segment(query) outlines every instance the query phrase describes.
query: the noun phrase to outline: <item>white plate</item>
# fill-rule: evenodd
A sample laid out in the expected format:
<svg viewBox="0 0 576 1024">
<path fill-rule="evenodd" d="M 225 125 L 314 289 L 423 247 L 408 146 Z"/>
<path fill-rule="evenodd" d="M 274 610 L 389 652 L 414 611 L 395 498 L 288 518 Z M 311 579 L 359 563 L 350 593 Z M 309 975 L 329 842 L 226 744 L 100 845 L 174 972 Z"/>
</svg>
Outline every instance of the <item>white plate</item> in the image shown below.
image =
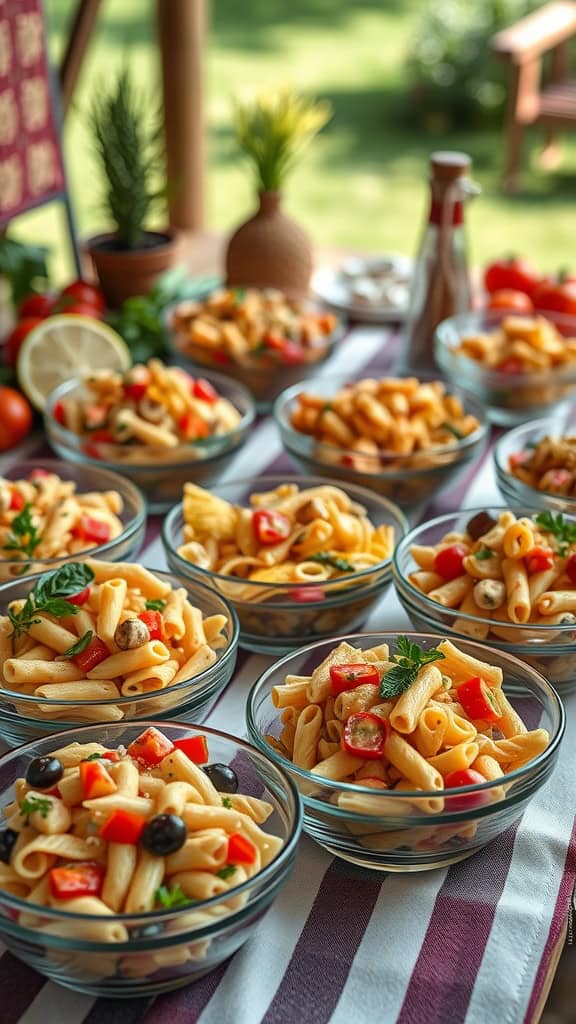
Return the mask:
<svg viewBox="0 0 576 1024">
<path fill-rule="evenodd" d="M 409 258 L 396 254 L 386 254 L 381 256 L 348 258 L 337 268 L 321 267 L 314 272 L 311 285 L 313 294 L 327 305 L 344 312 L 352 319 L 363 322 L 375 323 L 396 322 L 405 319 L 408 307 L 409 292 L 413 263 Z M 366 301 L 360 301 L 354 291 L 359 287 L 366 291 Z M 388 298 L 382 302 L 381 291 L 388 292 Z M 371 300 L 370 291 L 374 294 Z"/>
</svg>

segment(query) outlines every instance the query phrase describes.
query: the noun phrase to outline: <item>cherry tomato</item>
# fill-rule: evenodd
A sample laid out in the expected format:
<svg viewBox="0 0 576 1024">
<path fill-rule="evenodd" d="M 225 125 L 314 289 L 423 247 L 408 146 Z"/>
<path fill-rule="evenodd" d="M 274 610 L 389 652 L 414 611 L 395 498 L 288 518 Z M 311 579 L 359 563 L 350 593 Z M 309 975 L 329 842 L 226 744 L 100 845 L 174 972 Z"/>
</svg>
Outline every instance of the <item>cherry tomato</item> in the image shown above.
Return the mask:
<svg viewBox="0 0 576 1024">
<path fill-rule="evenodd" d="M 560 274 L 557 278 L 546 278 L 540 283 L 533 296 L 535 308 L 539 311 L 548 311 L 571 315 L 576 315 L 576 280 L 570 278 Z"/>
<path fill-rule="evenodd" d="M 572 554 L 569 558 L 566 564 L 565 569 L 566 574 L 572 583 L 576 584 L 576 554 Z"/>
<path fill-rule="evenodd" d="M 509 289 L 501 289 L 490 295 L 487 305 L 487 310 L 512 310 L 518 312 L 531 312 L 535 309 L 532 300 L 525 292 Z"/>
<path fill-rule="evenodd" d="M 523 292 L 531 297 L 540 279 L 535 269 L 529 261 L 521 257 L 510 256 L 493 261 L 486 269 L 484 277 L 484 285 L 487 292 L 491 293 L 506 289 Z"/>
<path fill-rule="evenodd" d="M 520 359 L 514 356 L 510 356 L 497 365 L 496 369 L 500 372 L 511 374 L 519 374 L 523 373 L 525 369 L 524 365 Z"/>
<path fill-rule="evenodd" d="M 289 519 L 283 514 L 272 510 L 262 509 L 258 509 L 253 512 L 252 521 L 254 531 L 256 538 L 261 545 L 271 545 L 276 544 L 288 538 L 291 532 L 291 524 Z"/>
<path fill-rule="evenodd" d="M 102 890 L 105 872 L 105 866 L 93 862 L 82 862 L 53 868 L 49 872 L 49 885 L 52 896 L 57 899 L 66 900 L 88 895 L 99 896 Z"/>
<path fill-rule="evenodd" d="M 54 296 L 46 293 L 30 293 L 21 303 L 18 310 L 20 320 L 27 317 L 44 318 L 50 315 L 54 307 L 56 301 Z"/>
<path fill-rule="evenodd" d="M 22 494 L 17 490 L 13 490 L 10 499 L 9 510 L 19 512 L 24 508 L 26 503 L 24 498 Z"/>
<path fill-rule="evenodd" d="M 65 304 L 62 308 L 57 309 L 57 312 L 62 315 L 79 315 L 94 319 L 101 319 L 101 311 L 95 307 L 82 302 L 70 302 Z"/>
<path fill-rule="evenodd" d="M 0 451 L 5 451 L 14 447 L 27 436 L 33 426 L 33 416 L 31 406 L 23 395 L 15 389 L 0 385 Z"/>
<path fill-rule="evenodd" d="M 388 720 L 370 712 L 358 712 L 350 716 L 346 723 L 342 740 L 343 749 L 349 754 L 367 759 L 379 759 L 383 756 L 385 744 L 389 734 L 390 726 Z"/>
<path fill-rule="evenodd" d="M 433 564 L 434 570 L 446 580 L 452 580 L 463 574 L 463 560 L 469 554 L 469 550 L 463 544 L 457 543 L 439 551 L 436 555 Z"/>
<path fill-rule="evenodd" d="M 218 400 L 218 393 L 209 381 L 203 378 L 198 378 L 192 382 L 191 388 L 193 396 L 200 400 L 213 404 Z"/>
<path fill-rule="evenodd" d="M 108 657 L 110 653 L 107 646 L 99 637 L 95 636 L 83 651 L 73 656 L 72 661 L 84 672 L 88 672 L 99 664 Z"/>
<path fill-rule="evenodd" d="M 454 771 L 444 778 L 445 789 L 454 789 L 466 786 L 478 785 L 487 782 L 486 778 L 474 769 L 468 768 Z M 451 811 L 457 811 L 466 810 L 481 806 L 487 802 L 489 795 L 485 792 L 471 792 L 460 796 L 446 797 L 446 810 Z"/>
<path fill-rule="evenodd" d="M 143 398 L 151 381 L 151 373 L 146 366 L 139 365 L 134 367 L 125 374 L 124 379 L 124 392 L 126 396 L 136 402 Z"/>
<path fill-rule="evenodd" d="M 146 610 L 138 615 L 138 619 L 145 624 L 149 632 L 150 640 L 162 640 L 164 635 L 163 620 L 159 611 L 155 610 Z"/>
<path fill-rule="evenodd" d="M 69 603 L 74 605 L 78 607 L 84 605 L 89 598 L 91 593 L 91 588 L 92 587 L 88 586 L 76 594 L 68 597 L 66 599 Z"/>
<path fill-rule="evenodd" d="M 79 279 L 66 286 L 60 293 L 60 298 L 71 298 L 74 302 L 88 306 L 95 310 L 100 314 L 104 312 L 106 305 L 104 296 L 100 288 L 83 280 Z"/>
<path fill-rule="evenodd" d="M 106 543 L 110 538 L 111 533 L 109 524 L 105 522 L 86 515 L 83 515 L 77 525 L 73 527 L 71 531 L 73 536 L 83 541 L 93 542 L 97 544 Z"/>
<path fill-rule="evenodd" d="M 484 680 L 478 676 L 474 676 L 457 687 L 458 700 L 471 720 L 498 721 L 501 717 L 501 712 L 493 693 Z"/>
<path fill-rule="evenodd" d="M 553 567 L 554 563 L 554 555 L 553 551 L 547 548 L 536 546 L 526 555 L 525 560 L 527 571 L 531 574 L 547 570 Z"/>
<path fill-rule="evenodd" d="M 362 663 L 352 663 L 340 665 L 332 665 L 329 670 L 330 674 L 331 688 L 332 693 L 335 697 L 342 692 L 346 691 L 365 684 L 378 685 L 380 681 L 378 670 L 375 665 L 370 665 Z"/>
<path fill-rule="evenodd" d="M 42 318 L 35 316 L 28 316 L 20 321 L 13 329 L 6 341 L 3 348 L 3 358 L 6 365 L 12 367 L 16 366 L 18 354 L 24 340 L 27 336 L 36 326 L 42 322 Z"/>
<path fill-rule="evenodd" d="M 209 759 L 207 743 L 205 735 L 201 734 L 180 740 L 175 740 L 174 743 L 175 748 L 180 750 L 192 761 L 196 764 L 207 764 Z"/>
<path fill-rule="evenodd" d="M 191 441 L 208 436 L 210 432 L 209 425 L 198 415 L 193 411 L 188 411 L 182 416 L 178 422 L 178 427 L 183 440 L 187 441 Z"/>
</svg>

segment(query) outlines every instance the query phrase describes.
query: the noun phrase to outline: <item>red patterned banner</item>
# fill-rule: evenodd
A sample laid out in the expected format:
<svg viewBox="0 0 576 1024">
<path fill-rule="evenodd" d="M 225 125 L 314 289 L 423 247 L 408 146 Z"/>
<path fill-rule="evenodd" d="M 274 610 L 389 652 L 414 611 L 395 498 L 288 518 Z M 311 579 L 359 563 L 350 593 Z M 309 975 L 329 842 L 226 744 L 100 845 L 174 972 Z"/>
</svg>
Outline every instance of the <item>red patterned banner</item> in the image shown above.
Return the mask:
<svg viewBox="0 0 576 1024">
<path fill-rule="evenodd" d="M 65 190 L 65 180 L 56 121 L 52 106 L 45 29 L 41 0 L 0 0 L 0 227 L 18 214 L 62 195 Z"/>
</svg>

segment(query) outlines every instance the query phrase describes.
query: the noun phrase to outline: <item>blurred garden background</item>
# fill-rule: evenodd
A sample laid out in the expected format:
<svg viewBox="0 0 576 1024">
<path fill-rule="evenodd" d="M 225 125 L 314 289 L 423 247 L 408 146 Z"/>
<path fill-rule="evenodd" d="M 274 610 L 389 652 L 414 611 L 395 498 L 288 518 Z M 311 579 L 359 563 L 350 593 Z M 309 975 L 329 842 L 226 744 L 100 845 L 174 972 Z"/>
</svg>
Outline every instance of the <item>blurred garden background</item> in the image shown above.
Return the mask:
<svg viewBox="0 0 576 1024">
<path fill-rule="evenodd" d="M 543 136 L 529 133 L 525 145 L 520 192 L 505 197 L 498 188 L 502 164 L 504 69 L 490 59 L 486 43 L 491 33 L 538 5 L 524 0 L 309 0 L 212 0 L 205 58 L 208 161 L 206 177 L 207 227 L 226 231 L 245 218 L 253 206 L 252 181 L 236 150 L 231 124 L 231 97 L 251 98 L 260 89 L 286 84 L 332 102 L 333 118 L 287 185 L 286 207 L 309 231 L 317 245 L 339 244 L 369 252 L 414 252 L 424 212 L 428 154 L 435 148 L 458 148 L 470 153 L 483 195 L 471 205 L 469 220 L 471 260 L 477 264 L 504 252 L 522 252 L 549 271 L 574 261 L 574 204 L 576 190 L 576 134 L 562 139 L 563 161 L 557 172 L 543 172 L 536 163 Z M 106 226 L 98 206 L 99 185 L 86 115 L 95 92 L 126 63 L 152 103 L 161 104 L 153 0 L 105 0 L 65 131 L 65 149 L 72 198 L 81 237 Z M 53 270 L 66 276 L 64 235 L 58 210 L 48 209 L 22 217 L 12 231 L 16 237 L 49 244 L 56 253 Z M 74 0 L 45 0 L 52 55 L 57 60 Z"/>
</svg>

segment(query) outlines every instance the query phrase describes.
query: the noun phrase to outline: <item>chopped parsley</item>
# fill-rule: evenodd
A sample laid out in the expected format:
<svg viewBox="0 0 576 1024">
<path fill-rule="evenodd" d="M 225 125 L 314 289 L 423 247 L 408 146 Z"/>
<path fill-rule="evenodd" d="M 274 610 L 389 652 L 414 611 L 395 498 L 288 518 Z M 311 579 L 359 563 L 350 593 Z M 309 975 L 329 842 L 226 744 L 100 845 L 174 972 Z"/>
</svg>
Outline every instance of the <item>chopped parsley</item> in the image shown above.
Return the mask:
<svg viewBox="0 0 576 1024">
<path fill-rule="evenodd" d="M 484 546 L 477 551 L 474 555 L 476 559 L 481 561 L 490 559 L 494 556 L 494 552 L 489 548 Z"/>
<path fill-rule="evenodd" d="M 25 817 L 27 823 L 29 816 L 33 813 L 38 812 L 45 819 L 52 808 L 52 802 L 50 799 L 31 796 L 26 796 L 19 804 L 20 813 Z"/>
<path fill-rule="evenodd" d="M 222 868 L 217 872 L 218 877 L 225 880 L 233 876 L 237 869 L 236 865 L 230 864 Z"/>
<path fill-rule="evenodd" d="M 334 555 L 328 551 L 320 551 L 307 557 L 309 561 L 317 562 L 322 565 L 327 565 L 337 569 L 343 572 L 351 572 L 355 571 L 355 566 L 347 560 Z"/>
<path fill-rule="evenodd" d="M 152 610 L 162 612 L 166 605 L 166 601 L 162 599 L 148 599 L 145 603 L 146 610 Z"/>
<path fill-rule="evenodd" d="M 230 798 L 228 797 L 223 797 L 222 800 L 222 805 L 227 809 L 231 809 L 233 808 L 233 804 Z"/>
<path fill-rule="evenodd" d="M 576 543 L 576 524 L 566 522 L 561 512 L 555 515 L 550 510 L 546 510 L 535 515 L 535 523 L 545 531 L 550 533 L 557 539 L 559 557 L 565 557 L 569 546 Z"/>
<path fill-rule="evenodd" d="M 27 502 L 22 509 L 13 519 L 10 526 L 11 531 L 3 546 L 3 550 L 23 553 L 27 557 L 32 557 L 41 541 L 41 536 L 33 521 L 31 510 L 31 503 Z"/>
</svg>

